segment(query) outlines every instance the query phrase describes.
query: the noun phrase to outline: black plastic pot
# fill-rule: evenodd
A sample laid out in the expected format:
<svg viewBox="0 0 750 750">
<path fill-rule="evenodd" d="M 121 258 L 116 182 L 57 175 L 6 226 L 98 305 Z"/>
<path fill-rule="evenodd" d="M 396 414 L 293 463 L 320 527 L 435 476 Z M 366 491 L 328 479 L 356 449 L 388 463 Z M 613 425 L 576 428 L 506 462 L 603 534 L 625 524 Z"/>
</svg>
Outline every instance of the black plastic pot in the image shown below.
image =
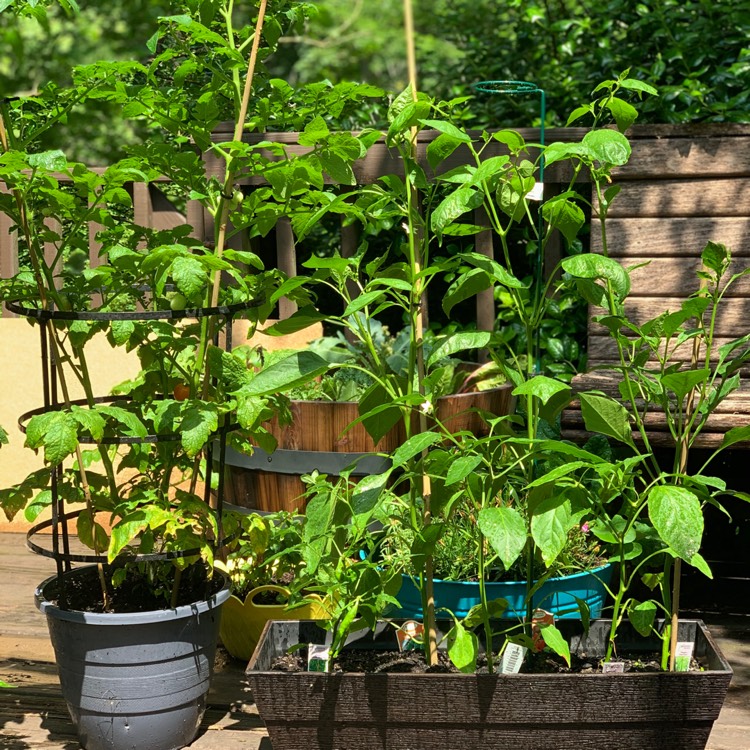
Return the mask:
<svg viewBox="0 0 750 750">
<path fill-rule="evenodd" d="M 219 591 L 206 600 L 172 609 L 133 613 L 93 613 L 61 609 L 53 603 L 59 582 L 55 575 L 41 584 L 35 594 L 37 608 L 46 615 L 59 672 L 62 691 L 82 746 L 89 750 L 176 750 L 190 743 L 194 738 L 203 715 L 212 672 L 222 606 L 230 594 L 229 579 L 225 577 Z M 96 588 L 96 567 L 87 565 L 64 575 L 90 577 L 89 587 Z"/>
<path fill-rule="evenodd" d="M 389 673 L 367 674 L 289 673 L 269 671 L 274 659 L 298 643 L 324 643 L 325 632 L 312 622 L 269 622 L 246 672 L 258 710 L 267 727 L 274 750 L 445 750 L 450 747 L 465 750 L 645 750 L 703 750 L 721 707 L 733 673 L 701 621 L 680 622 L 680 640 L 693 640 L 696 656 L 705 666 L 704 671 L 609 674 L 417 674 Z M 570 639 L 571 650 L 590 657 L 602 655 L 609 631 L 610 621 L 595 621 L 586 637 L 579 622 L 561 620 L 558 625 Z M 384 625 L 378 632 L 358 635 L 348 648 L 394 649 L 394 628 Z M 657 642 L 634 635 L 624 623 L 618 641 L 623 654 L 657 650 Z"/>
</svg>

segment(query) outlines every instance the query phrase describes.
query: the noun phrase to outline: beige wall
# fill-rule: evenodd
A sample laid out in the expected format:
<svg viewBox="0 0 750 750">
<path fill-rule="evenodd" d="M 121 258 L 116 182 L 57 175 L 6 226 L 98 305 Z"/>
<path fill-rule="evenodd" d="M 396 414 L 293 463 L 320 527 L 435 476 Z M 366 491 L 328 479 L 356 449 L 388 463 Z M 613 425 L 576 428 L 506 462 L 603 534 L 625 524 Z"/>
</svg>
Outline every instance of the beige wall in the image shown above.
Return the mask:
<svg viewBox="0 0 750 750">
<path fill-rule="evenodd" d="M 17 427 L 18 416 L 43 405 L 39 329 L 21 318 L 0 318 L 0 424 L 8 432 L 10 443 L 0 448 L 0 487 L 5 487 L 23 480 L 28 473 L 42 466 L 42 458 L 29 449 L 23 448 L 24 436 Z M 88 344 L 87 350 L 95 394 L 106 395 L 113 386 L 135 376 L 138 371 L 138 360 L 134 353 L 128 354 L 122 349 L 113 349 L 102 334 Z M 322 334 L 318 325 L 292 336 L 276 337 L 258 335 L 256 341 L 267 349 L 303 347 L 307 342 Z M 0 530 L 25 531 L 29 526 L 20 512 L 11 525 L 4 514 L 0 510 Z M 246 322 L 238 321 L 235 329 L 234 344 L 238 345 L 245 342 L 247 334 Z M 84 395 L 79 387 L 71 390 L 71 398 L 79 398 Z"/>
</svg>

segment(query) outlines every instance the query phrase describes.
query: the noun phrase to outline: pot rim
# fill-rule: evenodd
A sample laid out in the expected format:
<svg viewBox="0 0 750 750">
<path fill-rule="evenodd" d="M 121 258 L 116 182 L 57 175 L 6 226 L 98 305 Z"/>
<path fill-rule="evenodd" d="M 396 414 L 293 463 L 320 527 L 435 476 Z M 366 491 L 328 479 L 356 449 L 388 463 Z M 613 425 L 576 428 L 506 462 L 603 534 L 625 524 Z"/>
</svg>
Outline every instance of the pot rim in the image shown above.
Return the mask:
<svg viewBox="0 0 750 750">
<path fill-rule="evenodd" d="M 201 600 L 174 608 L 137 612 L 114 612 L 102 613 L 63 609 L 47 599 L 43 589 L 58 579 L 58 574 L 52 575 L 37 586 L 34 596 L 37 609 L 48 617 L 73 623 L 106 626 L 149 624 L 182 619 L 220 608 L 229 597 L 231 592 L 231 581 L 228 576 L 218 569 L 214 569 L 214 575 L 220 575 L 223 579 L 223 584 L 220 590 L 206 600 Z M 62 576 L 68 576 L 92 569 L 97 566 L 89 565 L 66 571 Z"/>
</svg>

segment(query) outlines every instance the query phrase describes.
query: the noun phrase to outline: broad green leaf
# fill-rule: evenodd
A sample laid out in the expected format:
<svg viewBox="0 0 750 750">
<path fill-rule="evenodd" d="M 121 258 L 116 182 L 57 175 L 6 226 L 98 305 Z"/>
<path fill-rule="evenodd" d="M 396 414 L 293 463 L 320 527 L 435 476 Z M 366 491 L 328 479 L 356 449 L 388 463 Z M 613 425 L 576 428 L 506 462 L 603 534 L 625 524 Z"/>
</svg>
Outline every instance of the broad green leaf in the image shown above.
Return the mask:
<svg viewBox="0 0 750 750">
<path fill-rule="evenodd" d="M 676 394 L 677 398 L 681 401 L 686 397 L 691 390 L 707 382 L 710 375 L 710 369 L 698 369 L 696 370 L 684 370 L 664 375 L 661 378 L 662 385 Z"/>
<path fill-rule="evenodd" d="M 445 485 L 449 486 L 464 480 L 470 474 L 482 463 L 482 456 L 462 456 L 451 462 L 447 473 L 445 477 Z"/>
<path fill-rule="evenodd" d="M 703 265 L 712 270 L 720 277 L 725 273 L 729 265 L 731 258 L 731 253 L 725 245 L 714 242 L 708 242 L 701 254 L 701 258 Z"/>
<path fill-rule="evenodd" d="M 287 335 L 305 329 L 318 322 L 325 320 L 326 316 L 322 314 L 312 305 L 308 305 L 299 309 L 287 318 L 283 319 L 261 331 L 264 335 L 277 336 Z"/>
<path fill-rule="evenodd" d="M 706 560 L 697 552 L 690 560 L 690 564 L 704 574 L 708 579 L 713 579 L 713 574 Z"/>
<path fill-rule="evenodd" d="M 293 354 L 260 371 L 250 383 L 242 388 L 242 394 L 249 396 L 255 396 L 282 393 L 307 382 L 325 373 L 329 366 L 328 362 L 318 355 L 309 351 L 301 351 Z"/>
<path fill-rule="evenodd" d="M 369 305 L 382 302 L 387 298 L 383 290 L 376 290 L 374 291 L 366 292 L 357 296 L 349 303 L 344 311 L 343 316 L 346 317 L 350 316 Z"/>
<path fill-rule="evenodd" d="M 443 301 L 443 309 L 447 316 L 449 315 L 454 306 L 465 300 L 475 296 L 480 292 L 485 290 L 491 287 L 492 283 L 490 276 L 482 269 L 478 268 L 474 268 L 469 271 L 460 275 L 451 285 L 447 291 Z"/>
<path fill-rule="evenodd" d="M 511 153 L 518 154 L 526 150 L 526 144 L 522 135 L 516 131 L 508 129 L 505 129 L 492 134 L 493 139 L 508 146 Z"/>
<path fill-rule="evenodd" d="M 620 132 L 624 132 L 634 123 L 638 116 L 637 110 L 629 103 L 617 97 L 613 97 L 607 101 L 606 107 L 610 110 Z"/>
<path fill-rule="evenodd" d="M 442 133 L 428 144 L 426 151 L 428 161 L 433 171 L 460 146 L 462 141 L 450 135 Z"/>
<path fill-rule="evenodd" d="M 569 667 L 571 663 L 571 659 L 569 645 L 561 633 L 554 624 L 541 625 L 541 634 L 545 644 L 549 649 L 563 658 Z"/>
<path fill-rule="evenodd" d="M 431 351 L 427 364 L 431 366 L 443 359 L 451 356 L 460 352 L 487 347 L 492 337 L 491 333 L 486 331 L 471 331 L 452 334 L 442 339 L 436 347 Z"/>
<path fill-rule="evenodd" d="M 509 569 L 523 551 L 527 538 L 527 530 L 523 517 L 515 509 L 507 507 L 489 507 L 481 510 L 478 516 L 477 524 L 480 531 L 488 540 L 499 557 L 505 569 Z"/>
<path fill-rule="evenodd" d="M 657 486 L 652 488 L 648 495 L 648 511 L 650 520 L 661 538 L 679 557 L 689 563 L 699 551 L 704 527 L 704 521 L 701 505 L 697 496 L 686 488 L 671 486 Z"/>
<path fill-rule="evenodd" d="M 401 409 L 393 403 L 390 395 L 380 383 L 373 383 L 359 399 L 358 411 L 365 429 L 376 444 L 402 419 Z"/>
<path fill-rule="evenodd" d="M 588 393 L 579 394 L 582 414 L 587 431 L 604 435 L 618 440 L 627 444 L 632 444 L 632 433 L 627 409 L 617 401 L 609 397 Z"/>
<path fill-rule="evenodd" d="M 55 172 L 59 172 L 65 170 L 67 166 L 67 160 L 65 154 L 59 150 L 52 150 L 28 155 L 28 163 L 32 168 Z"/>
<path fill-rule="evenodd" d="M 462 623 L 465 628 L 472 629 L 479 625 L 483 622 L 485 615 L 485 609 L 482 603 L 472 606 L 464 618 Z M 487 602 L 487 616 L 491 619 L 500 619 L 503 613 L 507 610 L 509 603 L 506 599 L 498 598 Z"/>
<path fill-rule="evenodd" d="M 657 612 L 657 606 L 655 602 L 651 601 L 646 601 L 630 607 L 628 610 L 628 619 L 639 634 L 645 637 L 650 635 Z"/>
<path fill-rule="evenodd" d="M 104 528 L 97 522 L 89 511 L 85 509 L 78 515 L 77 522 L 77 531 L 79 539 L 84 545 L 100 554 L 104 552 L 109 545 L 109 538 Z"/>
<path fill-rule="evenodd" d="M 637 91 L 653 95 L 658 95 L 657 89 L 652 86 L 637 79 L 626 78 L 619 82 L 620 86 L 625 89 Z"/>
<path fill-rule="evenodd" d="M 78 445 L 77 424 L 71 413 L 57 411 L 32 417 L 27 427 L 26 446 L 34 449 L 44 447 L 45 460 L 54 465 L 61 463 L 65 458 L 73 453 Z"/>
<path fill-rule="evenodd" d="M 528 484 L 527 487 L 531 488 L 544 485 L 553 482 L 561 477 L 566 476 L 583 467 L 589 465 L 585 462 L 581 461 L 570 461 L 552 469 L 548 472 Z"/>
<path fill-rule="evenodd" d="M 451 123 L 443 121 L 426 119 L 419 120 L 423 126 L 439 131 L 444 134 L 448 135 L 455 139 L 464 143 L 471 143 L 472 139 L 468 134 Z"/>
<path fill-rule="evenodd" d="M 549 499 L 539 504 L 534 510 L 531 521 L 531 534 L 542 555 L 545 563 L 549 567 L 558 557 L 568 542 L 568 532 L 576 523 L 576 518 L 571 512 L 570 503 L 559 497 Z"/>
<path fill-rule="evenodd" d="M 146 427 L 136 415 L 124 408 L 112 405 L 105 405 L 97 407 L 99 412 L 112 418 L 121 424 L 125 429 L 125 434 L 136 437 L 145 437 L 148 433 Z"/>
<path fill-rule="evenodd" d="M 608 257 L 592 253 L 588 253 L 569 257 L 563 260 L 561 264 L 565 272 L 576 278 L 606 280 L 611 282 L 613 290 L 621 300 L 630 293 L 630 279 L 627 272 L 618 261 Z"/>
<path fill-rule="evenodd" d="M 566 198 L 560 198 L 556 199 L 552 199 L 544 203 L 542 207 L 542 212 L 545 219 L 551 226 L 559 230 L 570 245 L 577 237 L 579 231 L 585 222 L 585 216 L 582 209 L 573 201 Z"/>
<path fill-rule="evenodd" d="M 330 133 L 328 126 L 322 116 L 318 115 L 305 125 L 304 131 L 300 133 L 298 139 L 299 144 L 305 146 L 314 146 L 320 141 L 325 139 Z"/>
<path fill-rule="evenodd" d="M 540 400 L 542 404 L 545 404 L 558 393 L 570 392 L 570 386 L 558 380 L 541 375 L 537 375 L 513 389 L 513 395 L 519 396 L 528 395 L 534 396 Z"/>
<path fill-rule="evenodd" d="M 108 553 L 107 552 L 109 562 L 112 562 L 123 550 L 127 546 L 142 532 L 148 527 L 145 511 L 139 510 L 132 514 L 126 516 L 113 527 L 110 539 Z"/>
<path fill-rule="evenodd" d="M 589 152 L 594 160 L 606 165 L 621 166 L 627 163 L 630 157 L 631 149 L 628 139 L 621 133 L 615 130 L 603 129 L 588 132 L 582 140 L 582 144 Z"/>
<path fill-rule="evenodd" d="M 440 234 L 443 229 L 465 213 L 482 205 L 483 201 L 482 193 L 469 187 L 461 187 L 445 197 L 432 213 L 430 221 L 431 228 L 436 234 Z"/>
<path fill-rule="evenodd" d="M 447 644 L 448 655 L 451 661 L 460 672 L 471 674 L 476 670 L 476 665 L 479 648 L 478 639 L 476 635 L 471 631 L 466 629 L 457 621 L 447 635 Z"/>
<path fill-rule="evenodd" d="M 437 433 L 431 432 L 425 432 L 414 435 L 401 445 L 392 455 L 392 461 L 394 468 L 402 465 L 411 459 L 421 454 L 431 446 L 442 440 L 442 436 Z"/>
<path fill-rule="evenodd" d="M 174 260 L 171 267 L 171 273 L 175 284 L 179 290 L 186 297 L 193 302 L 200 301 L 202 293 L 208 281 L 208 276 L 205 268 L 201 262 L 196 258 L 192 256 L 181 256 Z"/>
<path fill-rule="evenodd" d="M 241 427 L 246 430 L 253 430 L 257 428 L 264 415 L 266 408 L 266 403 L 264 399 L 260 397 L 240 395 L 237 399 L 237 409 L 236 411 L 237 419 Z"/>
<path fill-rule="evenodd" d="M 185 409 L 180 427 L 182 445 L 188 457 L 193 458 L 198 454 L 214 432 L 218 429 L 218 407 L 215 403 L 195 402 Z"/>
<path fill-rule="evenodd" d="M 722 449 L 741 442 L 750 441 L 750 426 L 741 426 L 732 428 L 725 433 L 722 441 L 721 448 Z"/>
<path fill-rule="evenodd" d="M 357 484 L 353 490 L 351 503 L 353 512 L 355 516 L 368 516 L 376 506 L 389 479 L 391 474 L 391 469 L 385 472 L 380 474 L 363 477 Z"/>
<path fill-rule="evenodd" d="M 88 409 L 83 409 L 74 405 L 71 408 L 71 413 L 74 418 L 90 435 L 96 441 L 101 440 L 104 434 L 105 422 L 104 418 L 94 410 Z"/>
</svg>

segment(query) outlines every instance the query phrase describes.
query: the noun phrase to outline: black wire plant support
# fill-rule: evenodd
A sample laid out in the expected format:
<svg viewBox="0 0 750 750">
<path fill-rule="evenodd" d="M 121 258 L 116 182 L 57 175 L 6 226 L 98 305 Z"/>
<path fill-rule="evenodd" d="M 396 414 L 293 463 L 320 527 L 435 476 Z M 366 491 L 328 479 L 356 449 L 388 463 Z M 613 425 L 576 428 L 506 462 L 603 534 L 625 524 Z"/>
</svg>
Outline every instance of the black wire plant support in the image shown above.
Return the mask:
<svg viewBox="0 0 750 750">
<path fill-rule="evenodd" d="M 120 321 L 144 322 L 155 321 L 176 321 L 216 317 L 224 318 L 224 351 L 231 351 L 233 320 L 239 314 L 262 304 L 263 299 L 225 305 L 179 310 L 148 310 L 112 312 L 51 310 L 25 305 L 22 300 L 6 301 L 5 306 L 10 311 L 39 323 L 42 372 L 43 405 L 21 415 L 18 420 L 19 429 L 25 434 L 28 421 L 35 416 L 62 410 L 66 405 L 60 401 L 58 390 L 57 365 L 50 342 L 49 326 L 59 322 L 85 321 L 110 323 Z M 50 469 L 51 518 L 36 524 L 27 532 L 27 547 L 33 552 L 55 560 L 62 602 L 65 596 L 63 574 L 71 569 L 73 563 L 107 564 L 109 559 L 104 555 L 72 552 L 67 522 L 78 517 L 83 510 L 67 511 L 58 486 L 63 467 L 57 466 Z M 239 427 L 236 423 L 225 423 L 210 436 L 206 444 L 206 467 L 204 501 L 210 508 L 212 477 L 213 470 L 218 471 L 215 512 L 219 534 L 213 546 L 217 549 L 232 541 L 234 537 L 223 537 L 221 519 L 224 502 L 224 475 L 227 435 Z M 117 445 L 178 442 L 182 437 L 177 433 L 136 436 L 106 436 L 99 440 L 84 434 L 79 437 L 79 443 L 86 445 Z M 199 555 L 200 549 L 190 549 L 128 556 L 128 562 L 148 562 L 172 560 Z M 94 398 L 94 404 L 133 402 L 129 396 L 106 396 Z M 33 540 L 39 533 L 51 529 L 52 549 Z M 78 406 L 89 406 L 87 399 L 77 399 L 68 403 Z M 214 466 L 214 454 L 218 445 L 218 462 Z M 213 342 L 218 345 L 218 333 Z"/>
</svg>

